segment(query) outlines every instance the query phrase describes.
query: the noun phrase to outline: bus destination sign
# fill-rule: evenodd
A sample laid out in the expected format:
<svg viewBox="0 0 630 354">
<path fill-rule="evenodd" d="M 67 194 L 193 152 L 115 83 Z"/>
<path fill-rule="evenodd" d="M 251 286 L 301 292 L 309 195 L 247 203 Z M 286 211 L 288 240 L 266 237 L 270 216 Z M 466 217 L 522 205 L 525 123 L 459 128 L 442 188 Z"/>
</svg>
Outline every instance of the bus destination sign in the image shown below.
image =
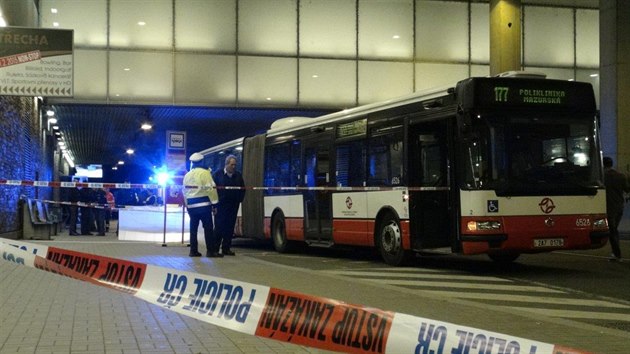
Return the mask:
<svg viewBox="0 0 630 354">
<path fill-rule="evenodd" d="M 517 89 L 519 102 L 527 104 L 562 104 L 563 100 L 566 96 L 566 92 L 562 90 L 534 89 L 522 89 Z M 510 87 L 495 86 L 494 89 L 496 102 L 508 102 L 509 93 Z"/>
<path fill-rule="evenodd" d="M 548 79 L 533 79 L 475 78 L 475 80 L 468 80 L 458 83 L 459 96 L 463 98 L 463 107 L 490 107 L 539 108 L 572 109 L 592 111 L 596 109 L 592 86 L 588 83 Z M 474 95 L 466 94 L 474 89 Z"/>
<path fill-rule="evenodd" d="M 367 119 L 362 119 L 354 121 L 347 123 L 337 125 L 337 138 L 341 138 L 360 135 L 365 135 L 367 131 Z"/>
</svg>

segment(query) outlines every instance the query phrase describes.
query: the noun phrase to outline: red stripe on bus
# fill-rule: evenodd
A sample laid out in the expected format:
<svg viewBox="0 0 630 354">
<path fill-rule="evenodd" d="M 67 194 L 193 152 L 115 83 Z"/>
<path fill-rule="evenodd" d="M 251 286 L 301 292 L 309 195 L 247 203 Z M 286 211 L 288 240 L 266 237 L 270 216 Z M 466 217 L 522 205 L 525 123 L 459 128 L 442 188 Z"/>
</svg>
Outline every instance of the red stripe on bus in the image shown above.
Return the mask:
<svg viewBox="0 0 630 354">
<path fill-rule="evenodd" d="M 467 255 L 487 253 L 496 250 L 507 250 L 522 253 L 531 253 L 546 252 L 552 249 L 589 249 L 602 247 L 607 241 L 605 237 L 593 241 L 590 236 L 592 232 L 597 231 L 605 232 L 607 229 L 597 230 L 593 228 L 593 220 L 605 218 L 602 214 L 591 215 L 587 214 L 578 215 L 550 215 L 528 216 L 480 217 L 462 217 L 461 222 L 462 236 L 472 238 L 479 235 L 479 241 L 462 241 L 462 253 Z M 480 231 L 472 232 L 467 230 L 467 223 L 474 220 L 478 221 L 491 220 L 500 220 L 502 225 L 501 229 L 494 231 Z M 561 247 L 544 247 L 538 248 L 534 247 L 534 239 L 550 239 L 553 238 L 562 238 L 564 243 Z M 505 240 L 492 242 L 488 240 L 488 235 L 507 235 Z"/>
</svg>

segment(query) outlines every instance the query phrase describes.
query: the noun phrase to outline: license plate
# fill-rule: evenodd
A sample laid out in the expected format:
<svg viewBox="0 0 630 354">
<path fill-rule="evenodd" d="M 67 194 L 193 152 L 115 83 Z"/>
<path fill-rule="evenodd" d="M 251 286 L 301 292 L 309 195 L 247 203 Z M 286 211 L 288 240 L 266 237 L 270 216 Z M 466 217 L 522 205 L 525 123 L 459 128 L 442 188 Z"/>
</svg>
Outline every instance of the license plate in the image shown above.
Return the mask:
<svg viewBox="0 0 630 354">
<path fill-rule="evenodd" d="M 534 248 L 553 247 L 560 247 L 564 246 L 564 239 L 562 238 L 551 238 L 547 239 L 534 239 Z"/>
</svg>

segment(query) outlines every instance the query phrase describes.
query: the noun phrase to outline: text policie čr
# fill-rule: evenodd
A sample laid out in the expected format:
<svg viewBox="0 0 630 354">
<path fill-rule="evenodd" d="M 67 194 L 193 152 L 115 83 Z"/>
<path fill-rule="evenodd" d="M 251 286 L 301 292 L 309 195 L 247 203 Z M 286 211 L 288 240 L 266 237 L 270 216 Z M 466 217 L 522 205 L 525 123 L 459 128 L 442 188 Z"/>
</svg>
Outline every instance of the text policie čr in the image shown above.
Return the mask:
<svg viewBox="0 0 630 354">
<path fill-rule="evenodd" d="M 463 330 L 458 330 L 454 333 L 459 339 L 456 347 L 449 348 L 445 348 L 448 336 L 448 330 L 445 326 L 430 324 L 423 322 L 419 330 L 418 337 L 418 341 L 415 351 L 416 354 L 438 354 L 442 353 L 457 354 L 471 354 L 475 353 L 484 354 L 496 353 L 511 354 L 520 354 L 522 349 L 518 341 L 505 339 L 487 335 L 482 333 L 476 333 Z M 531 354 L 535 354 L 537 350 L 536 346 L 532 345 L 526 353 Z M 452 340 L 447 341 L 452 343 Z"/>
<path fill-rule="evenodd" d="M 192 281 L 195 287 L 194 292 L 189 294 L 186 300 L 187 304 L 183 306 L 184 310 L 195 312 L 229 320 L 233 319 L 240 323 L 245 323 L 256 294 L 256 289 L 252 289 L 246 302 L 243 302 L 244 289 L 241 286 L 203 279 L 195 278 Z M 189 281 L 187 276 L 170 273 L 168 273 L 164 285 L 163 291 L 158 297 L 157 302 L 168 307 L 175 307 L 179 305 L 186 291 Z"/>
</svg>

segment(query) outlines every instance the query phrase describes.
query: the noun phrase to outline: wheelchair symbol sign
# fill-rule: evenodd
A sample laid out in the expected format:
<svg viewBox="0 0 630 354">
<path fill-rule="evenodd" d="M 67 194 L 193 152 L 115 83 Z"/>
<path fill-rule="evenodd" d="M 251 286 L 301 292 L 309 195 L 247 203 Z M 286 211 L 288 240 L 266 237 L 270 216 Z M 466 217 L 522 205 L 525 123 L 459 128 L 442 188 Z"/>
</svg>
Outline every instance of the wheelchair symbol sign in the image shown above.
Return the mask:
<svg viewBox="0 0 630 354">
<path fill-rule="evenodd" d="M 487 203 L 487 212 L 491 213 L 495 213 L 499 211 L 499 205 L 498 200 L 488 200 Z"/>
</svg>

